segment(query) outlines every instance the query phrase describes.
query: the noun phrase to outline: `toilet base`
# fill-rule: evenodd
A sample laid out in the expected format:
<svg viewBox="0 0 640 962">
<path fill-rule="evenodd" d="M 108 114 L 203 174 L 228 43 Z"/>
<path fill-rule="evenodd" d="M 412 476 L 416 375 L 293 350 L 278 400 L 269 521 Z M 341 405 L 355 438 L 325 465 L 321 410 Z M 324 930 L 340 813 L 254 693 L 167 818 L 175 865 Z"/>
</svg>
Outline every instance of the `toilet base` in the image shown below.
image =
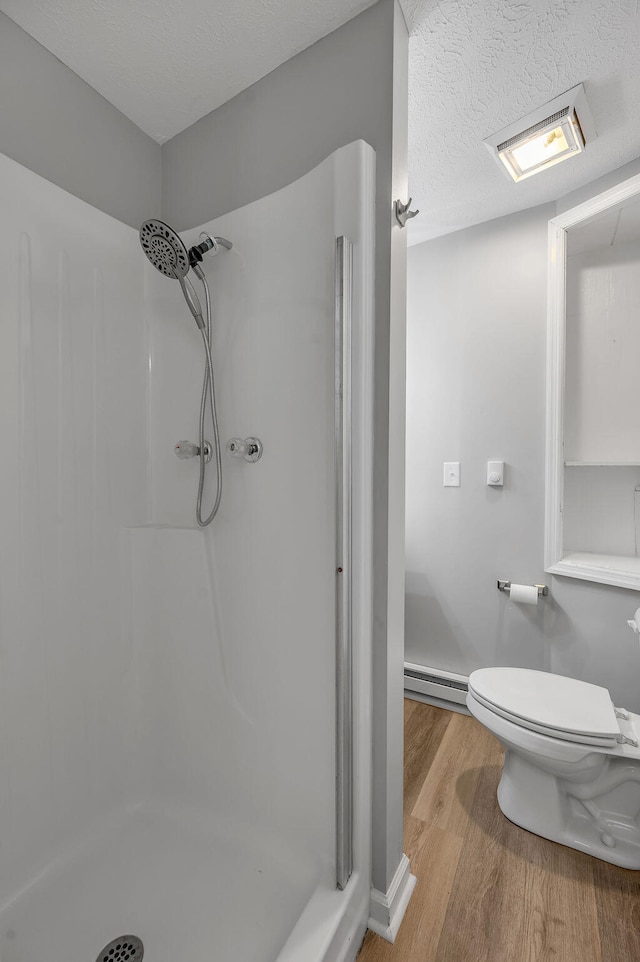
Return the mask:
<svg viewBox="0 0 640 962">
<path fill-rule="evenodd" d="M 502 776 L 498 788 L 498 803 L 503 814 L 515 824 L 533 833 L 624 868 L 640 870 L 640 783 L 632 777 L 626 778 L 627 767 L 616 773 L 614 759 L 602 777 L 587 785 L 565 780 L 533 764 L 520 753 L 507 748 Z M 596 795 L 600 783 L 604 790 Z"/>
</svg>

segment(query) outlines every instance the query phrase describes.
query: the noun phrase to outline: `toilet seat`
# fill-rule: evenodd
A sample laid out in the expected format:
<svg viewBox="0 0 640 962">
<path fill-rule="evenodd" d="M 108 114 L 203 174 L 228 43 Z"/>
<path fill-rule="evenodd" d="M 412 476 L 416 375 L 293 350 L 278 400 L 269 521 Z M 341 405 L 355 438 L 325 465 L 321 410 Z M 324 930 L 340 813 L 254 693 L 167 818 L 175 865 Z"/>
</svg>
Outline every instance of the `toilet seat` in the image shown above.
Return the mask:
<svg viewBox="0 0 640 962">
<path fill-rule="evenodd" d="M 572 678 L 535 670 L 499 667 L 475 670 L 469 677 L 469 691 L 476 700 L 489 710 L 524 728 L 555 738 L 576 743 L 613 748 L 621 739 L 621 731 L 608 689 Z"/>
</svg>

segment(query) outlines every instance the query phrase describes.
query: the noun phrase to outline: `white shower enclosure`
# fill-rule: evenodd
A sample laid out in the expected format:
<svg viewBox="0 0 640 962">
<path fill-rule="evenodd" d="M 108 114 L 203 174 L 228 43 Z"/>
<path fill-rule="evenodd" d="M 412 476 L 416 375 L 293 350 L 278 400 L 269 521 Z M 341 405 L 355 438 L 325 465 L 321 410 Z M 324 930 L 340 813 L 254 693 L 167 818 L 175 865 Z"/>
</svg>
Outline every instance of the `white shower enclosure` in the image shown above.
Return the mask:
<svg viewBox="0 0 640 962">
<path fill-rule="evenodd" d="M 202 264 L 212 287 L 214 367 L 223 447 L 230 437 L 260 437 L 265 453 L 257 464 L 223 454 L 224 491 L 220 513 L 207 530 L 194 523 L 198 461 L 179 461 L 172 450 L 178 439 L 195 439 L 203 369 L 200 337 L 177 284 L 153 270 L 140 249 L 137 233 L 1 155 L 0 418 L 4 450 L 0 475 L 0 959 L 4 962 L 92 962 L 119 935 L 140 936 L 148 962 L 331 962 L 353 958 L 368 915 L 370 879 L 370 566 L 374 153 L 360 141 L 340 150 L 285 189 L 182 235 L 189 247 L 203 230 L 229 238 L 235 246 Z"/>
</svg>

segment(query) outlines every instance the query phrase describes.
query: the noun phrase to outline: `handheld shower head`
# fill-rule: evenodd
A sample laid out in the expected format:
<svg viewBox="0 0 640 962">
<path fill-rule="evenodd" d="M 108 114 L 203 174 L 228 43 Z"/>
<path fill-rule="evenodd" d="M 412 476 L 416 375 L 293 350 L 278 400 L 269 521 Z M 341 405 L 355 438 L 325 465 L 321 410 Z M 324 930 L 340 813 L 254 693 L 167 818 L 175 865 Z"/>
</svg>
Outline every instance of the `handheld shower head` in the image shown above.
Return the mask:
<svg viewBox="0 0 640 962">
<path fill-rule="evenodd" d="M 169 277 L 179 281 L 186 301 L 199 329 L 203 330 L 205 326 L 200 303 L 196 293 L 186 276 L 190 266 L 187 249 L 178 234 L 162 221 L 155 219 L 151 219 L 144 222 L 139 231 L 140 242 L 144 252 L 151 263 L 157 270 Z"/>
<path fill-rule="evenodd" d="M 151 219 L 144 222 L 140 229 L 140 243 L 146 255 L 153 266 L 168 277 L 175 278 L 186 275 L 189 269 L 189 259 L 187 249 L 178 234 L 162 221 L 155 219 Z"/>
</svg>

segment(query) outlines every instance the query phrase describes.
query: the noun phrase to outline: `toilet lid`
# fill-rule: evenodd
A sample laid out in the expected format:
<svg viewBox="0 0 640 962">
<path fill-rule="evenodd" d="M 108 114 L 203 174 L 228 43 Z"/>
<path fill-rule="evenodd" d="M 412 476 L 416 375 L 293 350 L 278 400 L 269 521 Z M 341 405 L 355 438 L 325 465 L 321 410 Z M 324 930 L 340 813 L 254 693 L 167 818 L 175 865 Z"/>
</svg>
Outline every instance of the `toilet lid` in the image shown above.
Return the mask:
<svg viewBox="0 0 640 962">
<path fill-rule="evenodd" d="M 621 733 L 609 692 L 605 688 L 563 676 L 535 670 L 499 667 L 475 670 L 469 678 L 469 691 L 486 707 L 522 726 L 566 740 L 573 740 L 581 742 L 594 740 L 595 744 L 615 742 Z"/>
</svg>

